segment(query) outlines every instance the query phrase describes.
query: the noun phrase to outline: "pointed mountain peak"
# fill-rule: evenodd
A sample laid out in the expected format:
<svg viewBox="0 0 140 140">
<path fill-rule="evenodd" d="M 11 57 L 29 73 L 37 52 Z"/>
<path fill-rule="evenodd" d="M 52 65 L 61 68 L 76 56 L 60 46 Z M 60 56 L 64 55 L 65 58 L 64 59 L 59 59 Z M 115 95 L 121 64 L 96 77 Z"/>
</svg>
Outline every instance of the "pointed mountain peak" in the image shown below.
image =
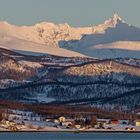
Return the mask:
<svg viewBox="0 0 140 140">
<path fill-rule="evenodd" d="M 115 13 L 112 18 L 112 20 L 117 21 L 119 20 L 122 21 L 122 19 L 119 15 Z"/>
<path fill-rule="evenodd" d="M 115 14 L 112 16 L 113 17 L 105 21 L 105 25 L 111 26 L 115 27 L 118 23 L 119 22 L 125 23 L 124 19 L 123 21 L 122 18 L 117 14 Z"/>
<path fill-rule="evenodd" d="M 96 26 L 95 25 L 94 32 L 99 33 L 103 33 L 109 28 L 115 28 L 117 25 L 124 24 L 124 23 L 128 25 L 123 19 L 122 21 L 122 19 L 118 14 L 114 14 L 112 17 L 107 20 L 102 24 L 100 24 Z"/>
</svg>

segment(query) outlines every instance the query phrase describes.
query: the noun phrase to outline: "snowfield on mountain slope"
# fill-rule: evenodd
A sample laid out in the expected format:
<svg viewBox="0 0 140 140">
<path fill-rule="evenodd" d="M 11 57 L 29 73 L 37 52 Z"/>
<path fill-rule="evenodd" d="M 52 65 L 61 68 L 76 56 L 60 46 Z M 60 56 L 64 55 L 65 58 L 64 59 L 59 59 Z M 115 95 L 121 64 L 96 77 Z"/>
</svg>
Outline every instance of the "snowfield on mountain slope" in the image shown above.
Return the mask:
<svg viewBox="0 0 140 140">
<path fill-rule="evenodd" d="M 0 48 L 5 48 L 22 54 L 29 55 L 37 56 L 42 55 L 46 55 L 48 54 L 57 56 L 70 57 L 85 57 L 85 56 L 79 53 L 71 51 L 61 48 L 55 47 L 57 48 L 53 47 L 50 47 L 46 45 L 36 43 L 20 39 L 19 39 L 12 37 L 5 36 L 4 38 L 0 38 Z"/>
<path fill-rule="evenodd" d="M 105 59 L 108 58 L 127 58 L 127 57 L 131 58 L 135 58 L 140 59 L 140 41 L 135 42 L 134 40 L 134 42 L 128 41 L 117 41 L 119 42 L 115 42 L 106 44 L 102 44 L 94 46 L 86 47 L 76 47 L 72 49 L 74 51 L 82 53 L 82 54 L 97 58 Z"/>
</svg>

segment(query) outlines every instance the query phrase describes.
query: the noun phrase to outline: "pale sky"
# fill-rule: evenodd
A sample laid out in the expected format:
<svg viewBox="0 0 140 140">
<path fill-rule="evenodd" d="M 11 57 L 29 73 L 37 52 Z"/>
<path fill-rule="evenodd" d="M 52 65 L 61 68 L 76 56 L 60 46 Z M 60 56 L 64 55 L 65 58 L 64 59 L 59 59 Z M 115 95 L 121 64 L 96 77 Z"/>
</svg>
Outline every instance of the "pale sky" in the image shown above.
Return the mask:
<svg viewBox="0 0 140 140">
<path fill-rule="evenodd" d="M 68 23 L 72 26 L 87 26 L 96 25 L 111 17 L 114 13 L 118 13 L 124 20 L 133 25 L 140 27 L 140 0 L 0 0 L 0 20 L 3 21 L 7 21 L 13 24 L 20 25 L 30 25 L 43 21 L 45 21 L 57 23 Z"/>
</svg>

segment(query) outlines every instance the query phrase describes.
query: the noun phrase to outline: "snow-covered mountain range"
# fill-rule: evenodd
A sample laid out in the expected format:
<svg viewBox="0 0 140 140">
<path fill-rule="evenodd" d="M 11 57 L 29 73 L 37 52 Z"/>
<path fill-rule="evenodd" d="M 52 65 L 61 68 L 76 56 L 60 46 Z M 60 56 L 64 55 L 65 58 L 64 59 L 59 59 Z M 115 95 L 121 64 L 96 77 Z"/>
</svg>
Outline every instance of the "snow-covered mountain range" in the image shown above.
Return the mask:
<svg viewBox="0 0 140 140">
<path fill-rule="evenodd" d="M 89 56 L 100 58 L 115 58 L 120 57 L 124 58 L 127 57 L 136 58 L 140 58 L 140 28 L 138 28 L 134 26 L 128 24 L 124 21 L 117 15 L 115 14 L 113 17 L 106 21 L 104 23 L 97 26 L 93 27 L 94 32 L 93 33 L 88 35 L 86 34 L 83 35 L 80 40 L 62 41 L 60 42 L 60 46 L 67 48 L 71 50 L 76 51 Z"/>
<path fill-rule="evenodd" d="M 140 29 L 128 24 L 124 21 L 116 14 L 111 18 L 98 26 L 76 28 L 72 27 L 67 24 L 55 24 L 46 22 L 37 24 L 32 26 L 18 26 L 12 25 L 6 22 L 0 22 L 0 99 L 16 100 L 24 102 L 45 103 L 55 101 L 52 103 L 67 104 L 73 104 L 92 105 L 104 107 L 106 106 L 111 108 L 119 107 L 123 110 L 137 108 L 140 106 L 140 35 Z"/>
<path fill-rule="evenodd" d="M 76 28 L 72 27 L 66 23 L 64 24 L 57 24 L 46 22 L 36 24 L 32 26 L 20 26 L 12 25 L 6 22 L 0 22 L 0 45 L 4 47 L 24 53 L 28 53 L 43 54 L 51 54 L 55 55 L 72 57 L 85 55 L 88 56 L 100 58 L 104 58 L 125 57 L 129 57 L 140 58 L 139 54 L 140 52 L 140 29 L 134 26 L 128 24 L 123 20 L 116 14 L 114 14 L 113 17 L 106 21 L 102 24 L 96 26 L 90 27 L 86 27 Z M 63 47 L 64 49 L 59 49 Z M 65 49 L 69 49 L 69 51 Z"/>
</svg>

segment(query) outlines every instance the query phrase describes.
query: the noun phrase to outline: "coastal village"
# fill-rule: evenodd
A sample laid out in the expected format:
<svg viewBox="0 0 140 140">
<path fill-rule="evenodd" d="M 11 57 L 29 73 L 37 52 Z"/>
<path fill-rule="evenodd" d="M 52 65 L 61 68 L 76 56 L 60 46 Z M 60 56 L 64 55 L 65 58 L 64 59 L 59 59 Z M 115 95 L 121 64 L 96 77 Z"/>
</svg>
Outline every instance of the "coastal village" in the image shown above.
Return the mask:
<svg viewBox="0 0 140 140">
<path fill-rule="evenodd" d="M 99 131 L 122 132 L 139 132 L 140 130 L 140 120 L 128 120 L 108 119 L 102 119 L 98 118 L 95 116 L 86 116 L 86 117 L 79 114 L 79 116 L 77 117 L 60 116 L 44 115 L 34 113 L 30 111 L 25 111 L 9 109 L 2 113 L 0 113 L 0 131 L 47 131 L 51 132 L 60 131 L 72 132 L 89 131 L 94 132 Z"/>
</svg>

